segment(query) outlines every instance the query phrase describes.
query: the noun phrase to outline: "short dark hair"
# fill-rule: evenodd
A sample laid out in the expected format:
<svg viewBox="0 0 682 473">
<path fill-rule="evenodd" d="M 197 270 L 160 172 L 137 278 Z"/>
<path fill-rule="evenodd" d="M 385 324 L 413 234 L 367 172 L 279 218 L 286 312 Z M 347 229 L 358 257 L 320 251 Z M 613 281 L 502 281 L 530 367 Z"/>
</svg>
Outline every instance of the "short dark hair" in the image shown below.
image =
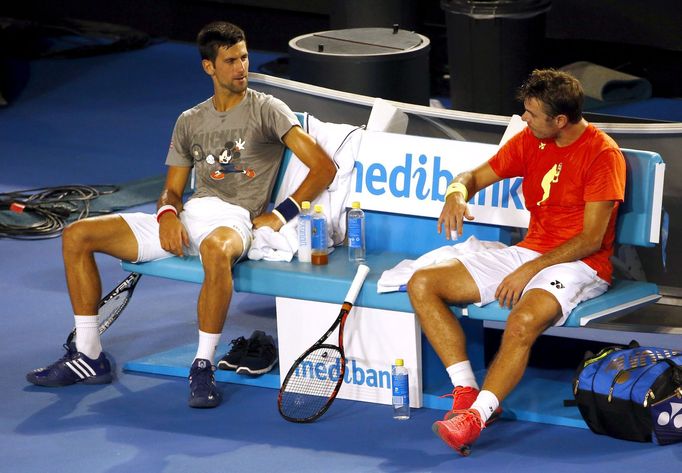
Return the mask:
<svg viewBox="0 0 682 473">
<path fill-rule="evenodd" d="M 242 41 L 246 40 L 245 34 L 243 30 L 237 26 L 231 23 L 223 21 L 217 21 L 208 24 L 201 29 L 197 36 L 197 43 L 202 60 L 208 60 L 214 62 L 218 54 L 218 49 L 222 47 L 229 48 Z"/>
<path fill-rule="evenodd" d="M 544 106 L 545 111 L 549 116 L 554 117 L 561 114 L 566 115 L 570 123 L 578 123 L 582 118 L 582 111 L 584 96 L 583 88 L 579 81 L 568 73 L 551 69 L 537 70 L 536 68 L 518 90 L 517 97 L 522 102 L 532 98 L 539 100 Z"/>
</svg>

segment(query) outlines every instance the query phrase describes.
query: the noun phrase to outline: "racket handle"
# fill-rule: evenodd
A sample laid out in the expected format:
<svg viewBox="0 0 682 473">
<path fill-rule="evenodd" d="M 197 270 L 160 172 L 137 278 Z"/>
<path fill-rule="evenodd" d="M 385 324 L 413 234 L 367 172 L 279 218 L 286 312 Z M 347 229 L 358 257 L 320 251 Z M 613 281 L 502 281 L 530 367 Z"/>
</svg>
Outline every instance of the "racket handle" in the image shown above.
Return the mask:
<svg viewBox="0 0 682 473">
<path fill-rule="evenodd" d="M 344 301 L 353 304 L 354 304 L 366 277 L 370 270 L 370 268 L 366 265 L 363 264 L 358 267 L 357 271 L 350 288 Z"/>
</svg>

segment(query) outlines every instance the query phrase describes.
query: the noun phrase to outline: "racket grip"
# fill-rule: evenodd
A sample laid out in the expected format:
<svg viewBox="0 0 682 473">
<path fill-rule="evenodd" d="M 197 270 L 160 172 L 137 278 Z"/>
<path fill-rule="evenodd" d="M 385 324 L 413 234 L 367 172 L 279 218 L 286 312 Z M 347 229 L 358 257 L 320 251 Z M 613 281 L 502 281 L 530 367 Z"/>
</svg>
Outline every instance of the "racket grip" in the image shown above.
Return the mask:
<svg viewBox="0 0 682 473">
<path fill-rule="evenodd" d="M 354 304 L 366 277 L 370 270 L 370 269 L 367 265 L 361 264 L 358 268 L 355 276 L 353 280 L 350 288 L 344 301 L 353 304 Z"/>
</svg>

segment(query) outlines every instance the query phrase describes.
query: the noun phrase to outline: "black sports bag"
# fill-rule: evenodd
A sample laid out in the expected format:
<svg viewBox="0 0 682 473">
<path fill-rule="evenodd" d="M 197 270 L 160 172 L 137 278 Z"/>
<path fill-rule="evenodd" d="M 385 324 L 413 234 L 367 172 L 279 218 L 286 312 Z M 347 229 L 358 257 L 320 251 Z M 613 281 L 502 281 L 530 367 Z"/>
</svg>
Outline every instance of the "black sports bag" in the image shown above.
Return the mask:
<svg viewBox="0 0 682 473">
<path fill-rule="evenodd" d="M 581 414 L 588 426 L 593 432 L 627 440 L 646 442 L 651 441 L 661 445 L 682 441 L 682 365 L 682 353 L 655 347 L 641 347 L 634 341 L 628 346 L 612 346 L 605 348 L 595 355 L 588 352 L 578 370 L 574 383 L 574 395 Z"/>
</svg>

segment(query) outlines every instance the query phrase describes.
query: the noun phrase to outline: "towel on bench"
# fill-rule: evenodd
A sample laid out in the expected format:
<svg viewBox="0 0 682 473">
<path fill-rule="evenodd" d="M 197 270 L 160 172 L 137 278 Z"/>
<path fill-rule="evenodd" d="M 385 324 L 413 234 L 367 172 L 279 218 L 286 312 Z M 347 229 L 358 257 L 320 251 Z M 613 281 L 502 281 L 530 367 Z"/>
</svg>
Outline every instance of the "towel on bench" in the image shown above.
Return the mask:
<svg viewBox="0 0 682 473">
<path fill-rule="evenodd" d="M 329 240 L 327 246 L 331 248 L 343 242 L 346 230 L 345 214 L 346 202 L 350 193 L 352 173 L 362 137 L 363 129 L 357 126 L 322 122 L 311 115 L 306 115 L 305 129 L 335 162 L 337 170 L 334 182 L 311 203 L 312 208 L 317 204 L 322 205 L 328 221 Z M 291 261 L 298 248 L 298 240 L 296 234 L 298 216 L 287 222 L 277 233 L 268 228 L 260 228 L 254 231 L 254 238 L 247 257 L 252 260 L 283 261 Z M 275 200 L 275 205 L 279 204 L 298 188 L 308 173 L 308 168 L 296 156 L 292 155 Z"/>
<path fill-rule="evenodd" d="M 377 293 L 384 293 L 400 291 L 405 292 L 407 283 L 415 271 L 427 266 L 450 260 L 455 259 L 460 255 L 467 253 L 473 253 L 487 250 L 503 248 L 508 246 L 500 242 L 479 240 L 474 236 L 470 236 L 466 241 L 452 245 L 444 246 L 431 251 L 423 255 L 416 260 L 406 259 L 400 262 L 392 268 L 383 272 L 377 284 Z"/>
</svg>

